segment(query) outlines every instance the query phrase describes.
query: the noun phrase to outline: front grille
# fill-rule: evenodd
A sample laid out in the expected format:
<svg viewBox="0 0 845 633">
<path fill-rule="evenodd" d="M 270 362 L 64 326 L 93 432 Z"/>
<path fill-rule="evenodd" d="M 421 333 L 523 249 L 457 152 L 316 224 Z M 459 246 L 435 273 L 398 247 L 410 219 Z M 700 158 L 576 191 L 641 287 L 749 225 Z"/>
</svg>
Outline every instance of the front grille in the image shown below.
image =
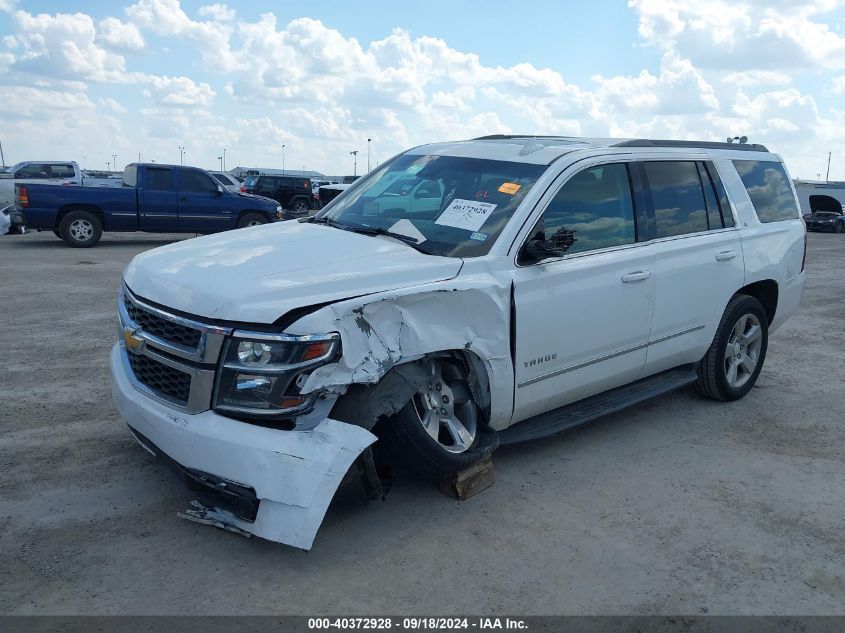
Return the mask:
<svg viewBox="0 0 845 633">
<path fill-rule="evenodd" d="M 169 342 L 195 349 L 199 346 L 201 335 L 199 330 L 179 324 L 147 311 L 131 302 L 128 297 L 124 297 L 124 302 L 129 318 L 140 326 L 144 332 L 157 336 Z"/>
<path fill-rule="evenodd" d="M 186 404 L 189 398 L 191 383 L 191 375 L 163 364 L 150 357 L 127 352 L 130 365 L 135 376 L 138 381 L 153 390 Z"/>
</svg>

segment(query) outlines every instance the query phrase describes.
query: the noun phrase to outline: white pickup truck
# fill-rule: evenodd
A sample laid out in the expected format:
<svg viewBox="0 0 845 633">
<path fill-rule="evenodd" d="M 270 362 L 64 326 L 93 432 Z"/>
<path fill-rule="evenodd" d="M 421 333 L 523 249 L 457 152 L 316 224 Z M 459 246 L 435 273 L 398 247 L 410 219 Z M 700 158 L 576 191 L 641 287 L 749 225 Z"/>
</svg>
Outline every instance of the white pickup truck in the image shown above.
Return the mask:
<svg viewBox="0 0 845 633">
<path fill-rule="evenodd" d="M 769 337 L 798 307 L 803 290 L 806 235 L 790 178 L 780 158 L 761 146 L 703 142 L 496 136 L 416 147 L 383 164 L 358 181 L 314 217 L 184 241 L 140 254 L 127 267 L 119 300 L 119 339 L 111 354 L 114 401 L 138 442 L 216 500 L 212 522 L 308 550 L 341 479 L 359 455 L 378 439 L 413 469 L 436 477 L 459 471 L 502 444 L 542 438 L 677 388 L 693 384 L 703 396 L 728 402 L 748 394 L 763 367 Z"/>
<path fill-rule="evenodd" d="M 15 184 L 25 184 L 30 183 L 64 185 L 79 185 L 83 184 L 81 172 L 77 163 L 73 161 L 24 161 L 10 167 L 0 173 L 0 209 L 14 203 L 15 195 L 14 188 Z"/>
</svg>

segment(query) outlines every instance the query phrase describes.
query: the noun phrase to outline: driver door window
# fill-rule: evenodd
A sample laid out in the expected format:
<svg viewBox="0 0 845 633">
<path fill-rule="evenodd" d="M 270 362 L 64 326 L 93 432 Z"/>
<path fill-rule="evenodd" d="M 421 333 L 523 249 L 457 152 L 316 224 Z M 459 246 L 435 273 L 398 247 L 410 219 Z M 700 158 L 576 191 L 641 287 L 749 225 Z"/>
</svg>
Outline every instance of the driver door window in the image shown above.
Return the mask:
<svg viewBox="0 0 845 633">
<path fill-rule="evenodd" d="M 599 165 L 579 172 L 566 182 L 549 204 L 531 234 L 530 239 L 545 241 L 549 248 L 567 255 L 634 243 L 636 238 L 632 192 L 627 168 L 624 163 Z"/>
</svg>

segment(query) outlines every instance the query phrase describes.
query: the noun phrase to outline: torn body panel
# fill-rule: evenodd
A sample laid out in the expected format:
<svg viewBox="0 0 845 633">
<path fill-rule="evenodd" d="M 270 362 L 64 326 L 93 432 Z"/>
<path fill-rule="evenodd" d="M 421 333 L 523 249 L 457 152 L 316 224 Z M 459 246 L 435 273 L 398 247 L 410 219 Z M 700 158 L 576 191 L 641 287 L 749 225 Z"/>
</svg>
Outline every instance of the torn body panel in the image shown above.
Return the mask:
<svg viewBox="0 0 845 633">
<path fill-rule="evenodd" d="M 156 450 L 186 469 L 195 469 L 253 490 L 260 503 L 253 523 L 229 513 L 219 513 L 216 518 L 224 517 L 227 524 L 264 538 L 304 549 L 310 548 L 330 502 L 344 476 L 357 456 L 377 439 L 374 435 L 362 427 L 326 418 L 308 431 L 282 431 L 237 421 L 208 411 L 196 414 L 183 413 L 149 398 L 139 398 L 122 357 L 124 353 L 116 343 L 111 353 L 113 398 L 122 416 L 143 446 L 158 456 Z M 154 447 L 146 446 L 141 438 L 148 438 Z"/>
<path fill-rule="evenodd" d="M 478 404 L 490 413 L 489 425 L 493 430 L 508 427 L 512 412 L 513 372 L 509 339 L 510 301 L 509 286 L 486 273 L 371 295 L 332 304 L 302 318 L 287 329 L 290 334 L 313 332 L 340 332 L 343 352 L 338 362 L 321 367 L 312 372 L 302 388 L 303 393 L 319 390 L 342 395 L 353 385 L 372 385 L 378 383 L 394 368 L 432 354 L 450 352 L 462 354 L 476 379 L 473 386 Z M 381 415 L 391 414 L 410 379 L 406 376 L 397 382 L 397 391 L 387 390 L 381 397 L 393 398 Z M 368 427 L 372 425 L 372 410 L 356 422 Z"/>
</svg>

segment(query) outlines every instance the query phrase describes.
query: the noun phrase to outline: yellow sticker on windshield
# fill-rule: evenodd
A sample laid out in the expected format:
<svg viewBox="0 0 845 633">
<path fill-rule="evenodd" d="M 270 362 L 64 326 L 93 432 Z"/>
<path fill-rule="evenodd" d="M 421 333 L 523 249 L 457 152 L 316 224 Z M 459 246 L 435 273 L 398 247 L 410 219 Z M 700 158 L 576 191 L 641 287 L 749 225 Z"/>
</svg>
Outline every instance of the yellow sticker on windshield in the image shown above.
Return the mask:
<svg viewBox="0 0 845 633">
<path fill-rule="evenodd" d="M 499 192 L 508 194 L 512 195 L 517 193 L 521 187 L 521 185 L 516 183 L 504 182 L 498 189 Z"/>
</svg>

